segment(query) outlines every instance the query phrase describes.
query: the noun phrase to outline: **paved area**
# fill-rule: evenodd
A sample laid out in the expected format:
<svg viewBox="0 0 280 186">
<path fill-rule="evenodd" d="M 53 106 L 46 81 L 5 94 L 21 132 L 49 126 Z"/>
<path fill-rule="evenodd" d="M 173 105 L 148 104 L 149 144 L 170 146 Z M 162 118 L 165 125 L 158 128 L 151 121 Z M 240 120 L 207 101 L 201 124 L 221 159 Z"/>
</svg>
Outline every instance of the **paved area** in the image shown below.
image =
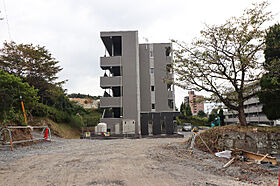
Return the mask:
<svg viewBox="0 0 280 186">
<path fill-rule="evenodd" d="M 166 185 L 250 185 L 252 184 L 236 181 L 233 177 L 219 174 L 214 174 L 206 168 L 202 169 L 198 161 L 191 160 L 182 156 L 178 156 L 177 152 L 168 147 L 174 144 L 181 144 L 186 140 L 182 138 L 137 139 L 98 140 L 69 140 L 57 138 L 51 143 L 46 142 L 26 147 L 18 147 L 12 152 L 8 150 L 0 150 L 0 185 L 85 185 L 160 185 L 158 186 Z M 274 185 L 276 179 L 269 184 Z"/>
</svg>

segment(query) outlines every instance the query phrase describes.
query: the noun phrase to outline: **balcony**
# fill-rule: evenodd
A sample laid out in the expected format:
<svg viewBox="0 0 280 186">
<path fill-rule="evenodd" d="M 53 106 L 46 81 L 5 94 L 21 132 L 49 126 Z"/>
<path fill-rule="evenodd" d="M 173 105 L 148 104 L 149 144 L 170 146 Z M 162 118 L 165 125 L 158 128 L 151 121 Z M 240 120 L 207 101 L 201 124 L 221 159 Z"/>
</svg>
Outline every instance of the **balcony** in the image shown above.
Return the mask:
<svg viewBox="0 0 280 186">
<path fill-rule="evenodd" d="M 120 87 L 122 84 L 122 76 L 115 76 L 111 77 L 100 77 L 100 87 L 103 88 L 118 87 Z"/>
<path fill-rule="evenodd" d="M 105 70 L 111 67 L 120 67 L 121 65 L 121 56 L 113 56 L 111 57 L 100 57 L 100 67 L 104 70 Z"/>
<path fill-rule="evenodd" d="M 100 107 L 103 108 L 110 108 L 117 107 L 121 107 L 121 99 L 123 98 L 119 97 L 101 97 L 100 100 Z"/>
</svg>

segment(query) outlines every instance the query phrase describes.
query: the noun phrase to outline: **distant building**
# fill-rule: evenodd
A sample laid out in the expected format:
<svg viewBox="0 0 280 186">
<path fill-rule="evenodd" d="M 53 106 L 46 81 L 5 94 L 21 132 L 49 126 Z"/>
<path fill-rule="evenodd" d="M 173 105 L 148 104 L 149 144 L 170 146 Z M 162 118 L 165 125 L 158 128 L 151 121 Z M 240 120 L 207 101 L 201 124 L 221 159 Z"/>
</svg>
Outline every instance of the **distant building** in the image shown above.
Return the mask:
<svg viewBox="0 0 280 186">
<path fill-rule="evenodd" d="M 195 95 L 194 91 L 189 91 L 188 93 L 189 97 L 188 95 L 189 104 L 191 108 L 192 113 L 193 115 L 197 115 L 197 114 L 200 110 L 204 112 L 204 96 L 200 95 Z"/>
<path fill-rule="evenodd" d="M 245 111 L 246 119 L 247 123 L 256 124 L 272 124 L 276 121 L 269 120 L 266 116 L 262 111 L 262 106 L 264 106 L 260 103 L 258 98 L 256 97 L 254 97 L 244 102 L 244 108 L 245 106 L 244 113 Z M 228 124 L 234 124 L 239 122 L 238 116 L 238 112 L 236 111 L 229 111 L 224 113 L 225 117 L 225 123 Z"/>
<path fill-rule="evenodd" d="M 176 115 L 174 101 L 174 86 L 163 81 L 166 78 L 173 80 L 173 71 L 168 67 L 172 67 L 171 43 L 152 43 L 138 44 L 138 31 L 113 31 L 109 32 L 101 32 L 101 38 L 108 54 L 100 58 L 100 66 L 105 71 L 104 76 L 100 78 L 100 86 L 105 90 L 104 95 L 100 100 L 100 107 L 105 109 L 100 122 L 106 123 L 109 131 L 114 134 L 126 134 L 126 129 L 126 123 L 135 124 L 135 130 L 130 132 L 138 135 L 159 134 L 173 134 L 176 125 L 174 121 Z"/>
</svg>

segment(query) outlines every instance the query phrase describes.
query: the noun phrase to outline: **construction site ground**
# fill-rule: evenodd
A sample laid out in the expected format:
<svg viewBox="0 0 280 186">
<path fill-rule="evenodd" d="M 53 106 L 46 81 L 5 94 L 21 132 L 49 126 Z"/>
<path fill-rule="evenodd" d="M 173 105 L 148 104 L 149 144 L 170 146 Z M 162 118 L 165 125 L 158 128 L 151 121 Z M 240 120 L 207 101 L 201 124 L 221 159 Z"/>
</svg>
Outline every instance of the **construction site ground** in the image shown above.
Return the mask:
<svg viewBox="0 0 280 186">
<path fill-rule="evenodd" d="M 216 185 L 220 186 L 227 185 L 278 185 L 278 172 L 274 172 L 262 168 L 258 165 L 252 165 L 246 168 L 241 161 L 234 163 L 229 167 L 223 170 L 222 166 L 229 160 L 216 157 L 210 154 L 196 150 L 191 156 L 185 148 L 185 144 L 186 138 L 128 139 L 104 140 L 93 140 L 71 139 L 54 138 L 51 143 L 47 142 L 38 143 L 31 146 L 17 147 L 12 153 L 8 148 L 0 149 L 0 185 L 68 185 L 157 185 L 161 186 L 166 185 Z"/>
</svg>

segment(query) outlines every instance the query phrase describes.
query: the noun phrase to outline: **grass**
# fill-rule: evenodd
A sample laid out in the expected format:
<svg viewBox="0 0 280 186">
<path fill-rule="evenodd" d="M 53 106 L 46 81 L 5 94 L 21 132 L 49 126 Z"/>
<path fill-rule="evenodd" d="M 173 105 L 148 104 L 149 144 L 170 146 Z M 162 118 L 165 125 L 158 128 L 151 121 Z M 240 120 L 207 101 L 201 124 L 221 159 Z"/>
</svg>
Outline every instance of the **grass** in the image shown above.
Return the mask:
<svg viewBox="0 0 280 186">
<path fill-rule="evenodd" d="M 71 139 L 78 139 L 80 136 L 80 130 L 71 126 L 71 125 L 63 123 L 59 123 L 59 124 L 47 118 L 33 118 L 32 122 L 29 124 L 34 125 L 48 125 L 51 131 L 52 135 L 54 135 L 58 136 L 62 138 Z"/>
</svg>

